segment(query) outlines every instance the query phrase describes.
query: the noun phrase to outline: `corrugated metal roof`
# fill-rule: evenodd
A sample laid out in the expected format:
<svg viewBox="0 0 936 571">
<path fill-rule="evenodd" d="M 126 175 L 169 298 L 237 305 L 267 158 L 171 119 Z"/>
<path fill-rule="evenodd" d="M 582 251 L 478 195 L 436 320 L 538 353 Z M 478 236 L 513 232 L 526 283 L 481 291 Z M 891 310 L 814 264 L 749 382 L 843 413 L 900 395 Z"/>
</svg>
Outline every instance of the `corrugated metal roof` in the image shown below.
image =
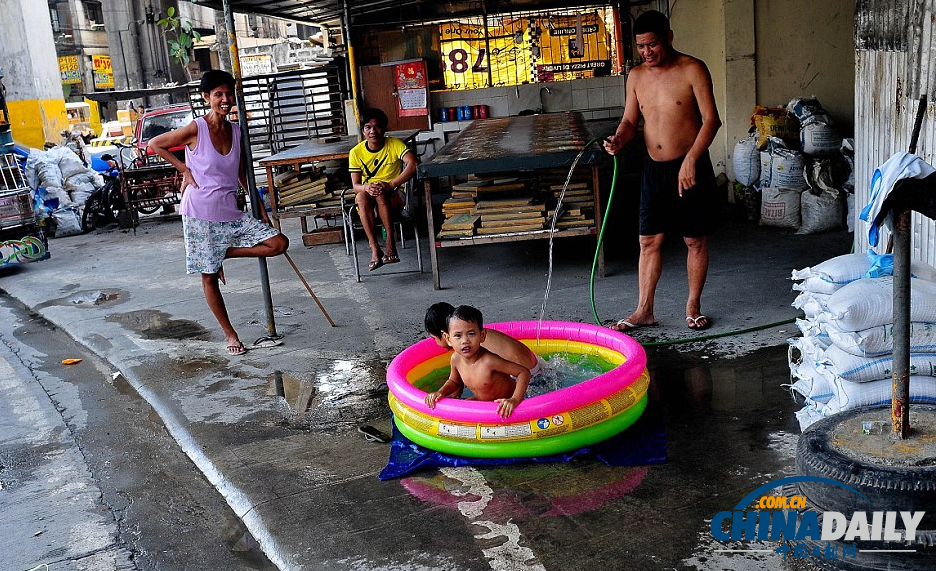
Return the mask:
<svg viewBox="0 0 936 571">
<path fill-rule="evenodd" d="M 345 1 L 347 2 L 353 28 L 368 27 L 385 28 L 389 26 L 447 20 L 453 18 L 523 11 L 556 9 L 606 5 L 607 2 L 564 0 L 339 0 L 230 0 L 229 4 L 235 12 L 265 15 L 292 20 L 302 23 L 321 24 L 331 27 L 339 26 Z M 195 4 L 207 6 L 216 9 L 222 9 L 222 0 L 192 0 Z"/>
</svg>

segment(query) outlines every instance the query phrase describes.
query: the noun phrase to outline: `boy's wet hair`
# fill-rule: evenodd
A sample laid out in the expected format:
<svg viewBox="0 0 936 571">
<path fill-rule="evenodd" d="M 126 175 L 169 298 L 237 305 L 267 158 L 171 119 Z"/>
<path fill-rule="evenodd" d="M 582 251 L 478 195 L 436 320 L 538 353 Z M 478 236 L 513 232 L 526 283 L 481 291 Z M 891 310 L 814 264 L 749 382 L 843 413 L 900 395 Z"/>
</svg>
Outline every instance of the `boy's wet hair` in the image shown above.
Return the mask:
<svg viewBox="0 0 936 571">
<path fill-rule="evenodd" d="M 662 13 L 658 11 L 652 10 L 640 14 L 635 21 L 633 30 L 635 35 L 647 33 L 654 33 L 658 39 L 665 41 L 670 30 L 670 24 L 668 18 Z"/>
<path fill-rule="evenodd" d="M 477 308 L 466 305 L 462 305 L 454 309 L 449 319 L 449 321 L 456 318 L 468 322 L 472 322 L 476 324 L 480 330 L 484 328 L 482 313 Z"/>
<path fill-rule="evenodd" d="M 360 124 L 361 128 L 372 120 L 376 119 L 381 129 L 386 130 L 389 121 L 387 115 L 382 110 L 375 108 L 367 108 L 361 112 L 361 122 Z"/>
<path fill-rule="evenodd" d="M 229 73 L 222 70 L 213 69 L 205 72 L 201 78 L 199 88 L 201 93 L 209 93 L 214 89 L 222 85 L 227 86 L 233 91 L 235 88 L 235 81 L 233 76 Z"/>
<path fill-rule="evenodd" d="M 452 314 L 455 308 L 451 304 L 444 302 L 440 302 L 432 305 L 427 309 L 424 320 L 425 328 L 428 333 L 435 337 L 441 337 L 442 333 L 447 330 L 448 319 Z"/>
</svg>

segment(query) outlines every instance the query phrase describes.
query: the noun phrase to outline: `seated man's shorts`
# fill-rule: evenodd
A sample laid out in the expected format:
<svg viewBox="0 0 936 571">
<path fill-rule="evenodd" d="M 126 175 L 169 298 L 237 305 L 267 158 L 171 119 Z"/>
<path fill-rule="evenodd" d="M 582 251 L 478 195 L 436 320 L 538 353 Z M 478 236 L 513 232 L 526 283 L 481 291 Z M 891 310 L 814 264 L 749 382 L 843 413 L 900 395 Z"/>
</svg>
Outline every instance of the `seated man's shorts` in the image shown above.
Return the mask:
<svg viewBox="0 0 936 571">
<path fill-rule="evenodd" d="M 225 222 L 211 222 L 183 215 L 183 228 L 186 251 L 186 271 L 190 274 L 194 273 L 211 274 L 218 273 L 229 247 L 252 247 L 279 234 L 278 230 L 245 213 L 241 219 Z"/>
<path fill-rule="evenodd" d="M 708 235 L 715 227 L 720 204 L 717 195 L 715 178 L 708 151 L 696 161 L 696 185 L 679 196 L 678 175 L 684 158 L 659 163 L 647 156 L 643 171 L 639 217 L 639 234 L 645 236 L 660 234 L 677 233 L 685 237 L 700 237 Z"/>
</svg>

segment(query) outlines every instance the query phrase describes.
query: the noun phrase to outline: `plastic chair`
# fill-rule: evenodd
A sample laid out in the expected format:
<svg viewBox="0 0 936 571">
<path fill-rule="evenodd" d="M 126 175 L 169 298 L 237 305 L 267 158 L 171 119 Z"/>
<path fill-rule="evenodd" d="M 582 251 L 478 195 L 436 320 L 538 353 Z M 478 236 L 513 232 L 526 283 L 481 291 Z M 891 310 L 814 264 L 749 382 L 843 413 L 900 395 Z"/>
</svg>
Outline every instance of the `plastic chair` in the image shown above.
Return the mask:
<svg viewBox="0 0 936 571">
<path fill-rule="evenodd" d="M 391 219 L 392 231 L 399 231 L 399 236 L 397 245 L 398 253 L 400 249 L 406 249 L 406 242 L 404 236 L 404 225 L 410 224 L 415 241 L 417 261 L 419 272 L 423 273 L 423 266 L 418 228 L 416 224 L 414 190 L 414 179 L 404 184 L 404 207 L 398 212 L 394 212 Z M 340 194 L 346 252 L 353 257 L 353 262 L 355 277 L 357 282 L 361 281 L 358 252 L 355 237 L 355 230 L 363 229 L 357 210 L 353 189 L 347 188 Z M 375 216 L 376 229 L 381 228 L 382 224 L 379 218 Z"/>
</svg>

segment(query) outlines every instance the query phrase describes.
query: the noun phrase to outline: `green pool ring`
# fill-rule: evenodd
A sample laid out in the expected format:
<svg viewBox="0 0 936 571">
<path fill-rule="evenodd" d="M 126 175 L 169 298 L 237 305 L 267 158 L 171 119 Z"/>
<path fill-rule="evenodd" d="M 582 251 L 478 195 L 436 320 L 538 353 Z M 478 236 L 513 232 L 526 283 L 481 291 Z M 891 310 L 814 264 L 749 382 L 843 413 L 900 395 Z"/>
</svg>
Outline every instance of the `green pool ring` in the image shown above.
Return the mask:
<svg viewBox="0 0 936 571">
<path fill-rule="evenodd" d="M 449 454 L 467 457 L 486 458 L 512 458 L 544 456 L 566 452 L 601 442 L 621 432 L 630 426 L 640 417 L 647 405 L 648 397 L 646 392 L 637 402 L 626 410 L 600 423 L 568 433 L 541 439 L 516 442 L 492 442 L 462 441 L 430 435 L 416 430 L 394 417 L 394 422 L 402 434 L 418 445 Z"/>
</svg>

